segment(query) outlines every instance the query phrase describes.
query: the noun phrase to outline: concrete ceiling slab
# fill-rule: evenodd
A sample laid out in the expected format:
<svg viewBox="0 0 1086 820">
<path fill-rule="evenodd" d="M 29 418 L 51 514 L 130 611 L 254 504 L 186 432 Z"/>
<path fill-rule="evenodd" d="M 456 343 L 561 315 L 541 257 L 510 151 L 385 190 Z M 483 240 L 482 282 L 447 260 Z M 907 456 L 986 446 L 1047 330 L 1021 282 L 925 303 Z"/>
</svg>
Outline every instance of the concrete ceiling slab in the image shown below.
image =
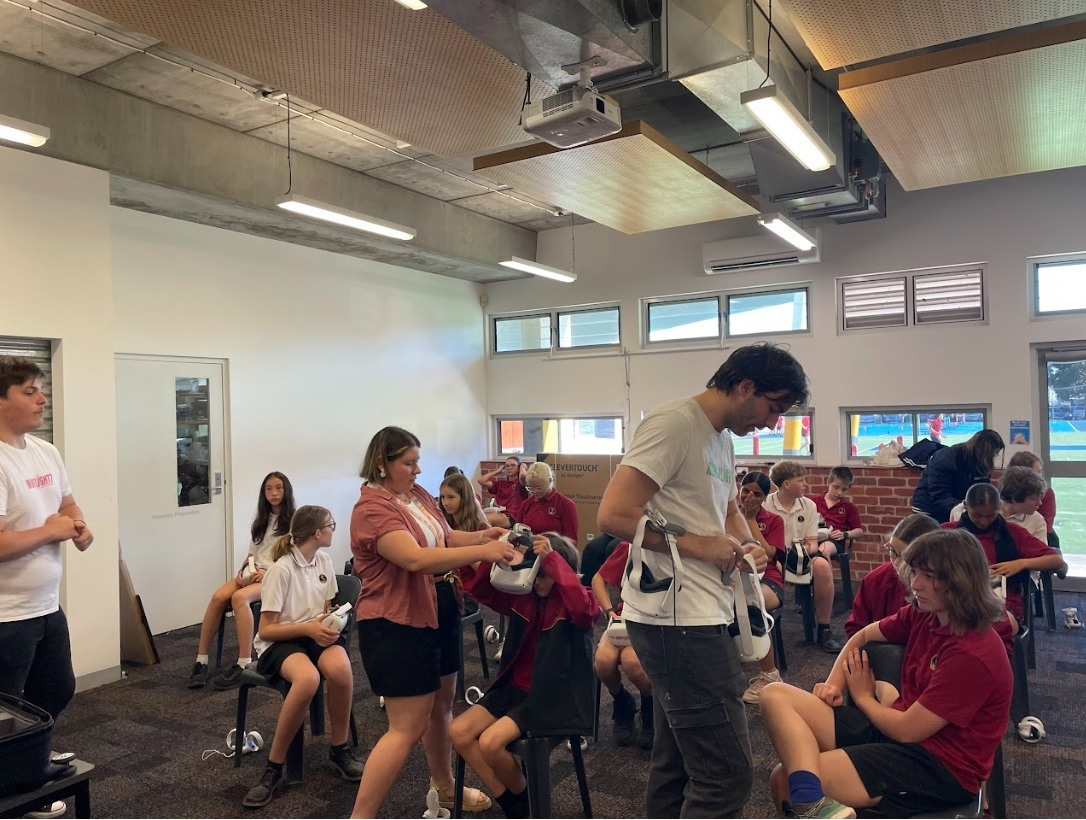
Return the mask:
<svg viewBox="0 0 1086 820">
<path fill-rule="evenodd" d="M 62 23 L 52 17 L 18 5 L 0 2 L 0 50 L 5 52 L 70 74 L 81 75 L 132 54 L 134 49 L 152 45 L 158 41 L 147 37 L 130 37 L 133 47 L 128 47 L 110 38 L 97 36 Z M 85 12 L 90 17 L 97 17 Z"/>
<path fill-rule="evenodd" d="M 494 192 L 489 192 L 465 197 L 453 201 L 456 205 L 505 222 L 519 224 L 550 215 L 547 211 L 510 195 Z"/>
<path fill-rule="evenodd" d="M 535 218 L 519 223 L 520 227 L 538 232 L 543 230 L 562 229 L 562 228 L 569 229 L 571 224 L 571 215 L 556 216 L 544 214 Z M 575 215 L 573 215 L 573 225 L 578 225 L 591 224 L 592 220 Z"/>
<path fill-rule="evenodd" d="M 151 55 L 139 53 L 116 61 L 85 74 L 86 79 L 184 112 L 239 131 L 248 131 L 280 121 L 284 117 L 278 105 L 255 99 L 248 89 L 228 84 L 202 73 L 191 71 L 172 61 L 168 62 Z M 155 53 L 160 47 L 149 49 Z"/>
<path fill-rule="evenodd" d="M 377 239 L 369 239 L 365 234 L 320 223 L 299 220 L 283 212 L 251 207 L 205 195 L 160 186 L 127 178 L 110 175 L 110 198 L 113 205 L 342 254 L 415 269 L 482 284 L 530 277 L 496 265 L 490 266 L 448 257 L 404 244 L 393 244 Z"/>
<path fill-rule="evenodd" d="M 432 197 L 445 201 L 457 199 L 493 189 L 495 183 L 487 182 L 475 182 L 464 178 L 433 164 L 434 157 L 428 157 L 418 162 L 409 160 L 368 170 L 368 174 L 392 183 L 406 187 Z"/>
<path fill-rule="evenodd" d="M 291 149 L 357 171 L 367 171 L 404 160 L 397 153 L 382 146 L 371 144 L 368 137 L 360 138 L 345 132 L 347 126 L 332 128 L 305 116 L 292 115 L 290 122 Z M 287 129 L 284 109 L 278 106 L 268 106 L 279 112 L 280 119 L 276 123 L 247 131 L 249 135 L 286 147 L 287 143 Z"/>
</svg>

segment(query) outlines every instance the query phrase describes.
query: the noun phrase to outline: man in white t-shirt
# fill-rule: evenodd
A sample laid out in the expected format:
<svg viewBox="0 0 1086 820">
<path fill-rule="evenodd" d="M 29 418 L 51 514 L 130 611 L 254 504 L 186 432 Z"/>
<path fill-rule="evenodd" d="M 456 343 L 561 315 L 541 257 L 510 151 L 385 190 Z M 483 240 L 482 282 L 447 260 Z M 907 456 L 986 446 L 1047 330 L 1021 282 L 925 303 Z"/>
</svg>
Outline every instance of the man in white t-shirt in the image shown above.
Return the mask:
<svg viewBox="0 0 1086 820">
<path fill-rule="evenodd" d="M 687 530 L 675 540 L 684 565 L 684 582 L 674 593 L 674 610 L 665 615 L 632 605 L 625 592 L 623 617 L 633 646 L 654 687 L 655 737 L 647 787 L 647 817 L 740 817 L 752 786 L 752 768 L 743 695 L 746 683 L 734 643 L 726 628 L 733 619 L 733 597 L 729 574 L 748 552 L 762 571 L 767 559 L 737 506 L 732 435 L 743 436 L 758 428 L 773 427 L 781 413 L 807 400 L 807 379 L 800 364 L 782 348 L 758 343 L 735 350 L 698 396 L 664 403 L 642 421 L 600 504 L 598 523 L 602 531 L 631 542 L 646 506 Z M 659 532 L 646 531 L 643 544 L 644 566 L 658 581 L 673 575 L 668 545 Z M 631 583 L 628 569 L 622 588 Z"/>
<path fill-rule="evenodd" d="M 0 356 L 0 692 L 21 697 L 48 711 L 55 719 L 72 698 L 75 687 L 67 622 L 59 603 L 63 542 L 70 539 L 81 552 L 89 547 L 94 539 L 73 496 L 64 465 L 54 445 L 28 434 L 41 427 L 47 399 L 42 391 L 43 373 L 30 359 Z"/>
<path fill-rule="evenodd" d="M 781 461 L 772 468 L 769 476 L 778 490 L 766 497 L 765 508 L 783 518 L 785 529 L 785 544 L 790 547 L 800 540 L 807 554 L 811 556 L 812 594 L 817 626 L 817 643 L 823 651 L 836 655 L 844 645 L 833 635 L 830 624 L 835 591 L 830 560 L 836 553 L 836 545 L 831 541 L 818 542 L 818 512 L 814 501 L 807 497 L 806 468 L 795 461 Z M 787 562 L 792 565 L 797 560 L 791 551 Z"/>
</svg>

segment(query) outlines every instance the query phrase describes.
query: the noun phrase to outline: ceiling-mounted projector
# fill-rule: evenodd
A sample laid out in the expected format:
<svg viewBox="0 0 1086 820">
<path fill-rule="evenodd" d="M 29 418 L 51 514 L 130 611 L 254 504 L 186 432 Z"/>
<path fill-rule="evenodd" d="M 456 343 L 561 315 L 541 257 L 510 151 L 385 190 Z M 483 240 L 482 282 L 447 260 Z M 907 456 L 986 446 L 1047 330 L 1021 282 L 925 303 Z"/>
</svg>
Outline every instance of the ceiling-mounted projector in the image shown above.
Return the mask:
<svg viewBox="0 0 1086 820">
<path fill-rule="evenodd" d="M 525 131 L 558 148 L 568 148 L 584 144 L 620 132 L 622 125 L 620 108 L 616 101 L 593 90 L 590 74 L 590 68 L 607 64 L 600 57 L 594 57 L 579 63 L 562 67 L 567 73 L 580 75 L 579 83 L 556 94 L 527 104 L 522 109 L 521 124 Z"/>
</svg>

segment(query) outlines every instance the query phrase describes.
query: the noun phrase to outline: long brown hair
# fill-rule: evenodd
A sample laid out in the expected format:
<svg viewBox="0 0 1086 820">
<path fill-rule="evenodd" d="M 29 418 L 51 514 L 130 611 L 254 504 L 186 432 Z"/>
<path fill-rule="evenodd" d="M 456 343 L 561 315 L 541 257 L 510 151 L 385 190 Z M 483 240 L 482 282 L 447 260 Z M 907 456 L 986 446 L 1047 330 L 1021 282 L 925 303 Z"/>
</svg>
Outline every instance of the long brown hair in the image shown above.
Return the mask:
<svg viewBox="0 0 1086 820">
<path fill-rule="evenodd" d="M 299 545 L 315 535 L 317 531 L 325 526 L 332 518 L 330 511 L 323 507 L 312 505 L 306 505 L 297 509 L 290 522 L 290 532 L 276 540 L 273 549 L 273 560 L 277 560 L 288 554 L 292 546 Z"/>
<path fill-rule="evenodd" d="M 455 530 L 470 532 L 475 532 L 486 527 L 486 523 L 470 482 L 463 474 L 453 474 L 443 480 L 441 486 L 442 490 L 446 488 L 460 496 L 460 508 L 453 514 L 445 513 L 443 505 L 439 503 L 442 513 L 450 527 Z"/>
<path fill-rule="evenodd" d="M 979 632 L 1004 617 L 1003 605 L 991 587 L 989 563 L 981 545 L 975 536 L 963 529 L 939 529 L 920 536 L 911 542 L 903 554 L 908 585 L 917 571 L 932 573 L 947 603 L 949 624 L 953 633 L 960 635 L 969 631 Z"/>
<path fill-rule="evenodd" d="M 389 463 L 396 460 L 413 447 L 421 447 L 420 441 L 414 434 L 400 427 L 388 426 L 377 432 L 369 443 L 360 472 L 360 477 L 372 484 L 380 483 L 382 470 L 386 471 Z"/>
</svg>

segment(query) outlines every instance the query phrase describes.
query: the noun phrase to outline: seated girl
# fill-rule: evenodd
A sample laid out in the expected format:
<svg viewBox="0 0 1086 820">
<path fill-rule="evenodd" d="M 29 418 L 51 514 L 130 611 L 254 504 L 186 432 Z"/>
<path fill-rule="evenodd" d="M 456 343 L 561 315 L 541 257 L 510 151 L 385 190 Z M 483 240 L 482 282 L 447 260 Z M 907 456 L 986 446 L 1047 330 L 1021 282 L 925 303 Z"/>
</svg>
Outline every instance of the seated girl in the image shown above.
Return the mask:
<svg viewBox="0 0 1086 820">
<path fill-rule="evenodd" d="M 780 565 L 785 560 L 785 528 L 783 519 L 778 515 L 764 508 L 764 502 L 771 489 L 770 478 L 760 471 L 751 470 L 741 480 L 739 499 L 739 509 L 747 520 L 748 527 L 767 555 L 768 561 L 761 583 L 767 611 L 779 610 L 784 598 L 784 580 Z M 759 674 L 751 680 L 743 695 L 744 703 L 758 704 L 761 692 L 768 683 L 781 681 L 780 673 L 776 667 L 774 650 L 771 642 L 768 654 L 759 663 Z"/>
<path fill-rule="evenodd" d="M 1059 570 L 1064 563 L 1061 554 L 1033 536 L 1018 524 L 1007 522 L 1000 513 L 1000 497 L 998 489 L 991 484 L 981 483 L 970 486 L 965 496 L 965 511 L 959 521 L 942 524 L 947 529 L 961 528 L 974 535 L 980 542 L 990 564 L 990 571 L 993 577 L 1001 576 L 1006 578 L 1006 609 L 1012 632 L 1016 635 L 1023 616 L 1022 602 L 1024 590 L 1031 570 Z"/>
<path fill-rule="evenodd" d="M 855 818 L 855 809 L 877 807 L 881 814 L 890 817 L 929 813 L 972 802 L 993 768 L 994 756 L 1007 725 L 1013 682 L 1009 659 L 993 624 L 1002 617 L 1002 606 L 989 582 L 989 565 L 976 538 L 965 532 L 939 530 L 917 537 L 903 553 L 913 603 L 851 636 L 826 681 L 815 685 L 811 694 L 784 683 L 768 684 L 762 694 L 761 711 L 780 762 L 769 780 L 774 802 L 799 817 Z M 900 695 L 885 685 L 878 690 L 863 645 L 879 640 L 904 645 Z M 843 703 L 846 688 L 853 705 Z"/>
<path fill-rule="evenodd" d="M 213 594 L 205 613 L 201 628 L 196 661 L 186 687 L 193 690 L 206 686 L 209 674 L 209 650 L 223 615 L 228 608 L 232 608 L 238 640 L 238 661 L 227 670 L 213 679 L 213 686 L 220 691 L 238 686 L 243 668 L 251 662 L 254 628 L 251 605 L 261 598 L 262 582 L 273 561 L 272 554 L 276 540 L 287 533 L 295 508 L 292 486 L 288 478 L 281 472 L 271 472 L 262 480 L 256 515 L 251 526 L 251 540 L 248 556 L 236 575 Z M 250 556 L 253 560 L 255 572 L 247 573 Z"/>
<path fill-rule="evenodd" d="M 535 536 L 532 548 L 542 563 L 532 594 L 515 595 L 497 590 L 490 583 L 491 563 L 481 562 L 476 569 L 462 568 L 466 590 L 478 601 L 509 617 L 510 623 L 498 676 L 481 701 L 454 719 L 450 731 L 456 749 L 488 787 L 507 817 L 529 817 L 526 782 L 518 763 L 506 747 L 529 730 L 535 734 L 571 735 L 588 733 L 593 723 L 594 695 L 590 634 L 601 609 L 587 588 L 581 584 L 577 574 L 578 553 L 572 542 L 554 532 Z"/>
<path fill-rule="evenodd" d="M 641 725 L 636 735 L 637 745 L 649 751 L 653 746 L 654 728 L 652 685 L 628 640 L 622 645 L 614 644 L 605 630 L 597 646 L 594 663 L 597 676 L 613 698 L 612 720 L 614 741 L 620 746 L 630 746 L 635 742 L 634 717 L 638 707 L 632 696 L 627 692 L 622 683 L 623 670 L 640 695 Z M 629 556 L 630 542 L 620 541 L 591 580 L 592 590 L 604 613 L 614 621 L 621 621 L 622 602 L 620 598 L 613 607 L 608 586 L 620 587 Z"/>
<path fill-rule="evenodd" d="M 256 670 L 266 676 L 280 676 L 291 683 L 282 705 L 268 759 L 268 765 L 259 782 L 250 789 L 243 800 L 243 807 L 261 807 L 269 804 L 282 780 L 287 749 L 303 721 L 323 675 L 327 688 L 327 705 L 331 735 L 330 762 L 345 780 L 360 781 L 364 764 L 353 755 L 348 739 L 354 677 L 341 631 L 322 624 L 339 589 L 329 552 L 336 524 L 327 508 L 303 505 L 292 517 L 289 534 L 275 542 L 274 561 L 263 582 L 260 628 L 257 643 L 260 654 Z"/>
</svg>

